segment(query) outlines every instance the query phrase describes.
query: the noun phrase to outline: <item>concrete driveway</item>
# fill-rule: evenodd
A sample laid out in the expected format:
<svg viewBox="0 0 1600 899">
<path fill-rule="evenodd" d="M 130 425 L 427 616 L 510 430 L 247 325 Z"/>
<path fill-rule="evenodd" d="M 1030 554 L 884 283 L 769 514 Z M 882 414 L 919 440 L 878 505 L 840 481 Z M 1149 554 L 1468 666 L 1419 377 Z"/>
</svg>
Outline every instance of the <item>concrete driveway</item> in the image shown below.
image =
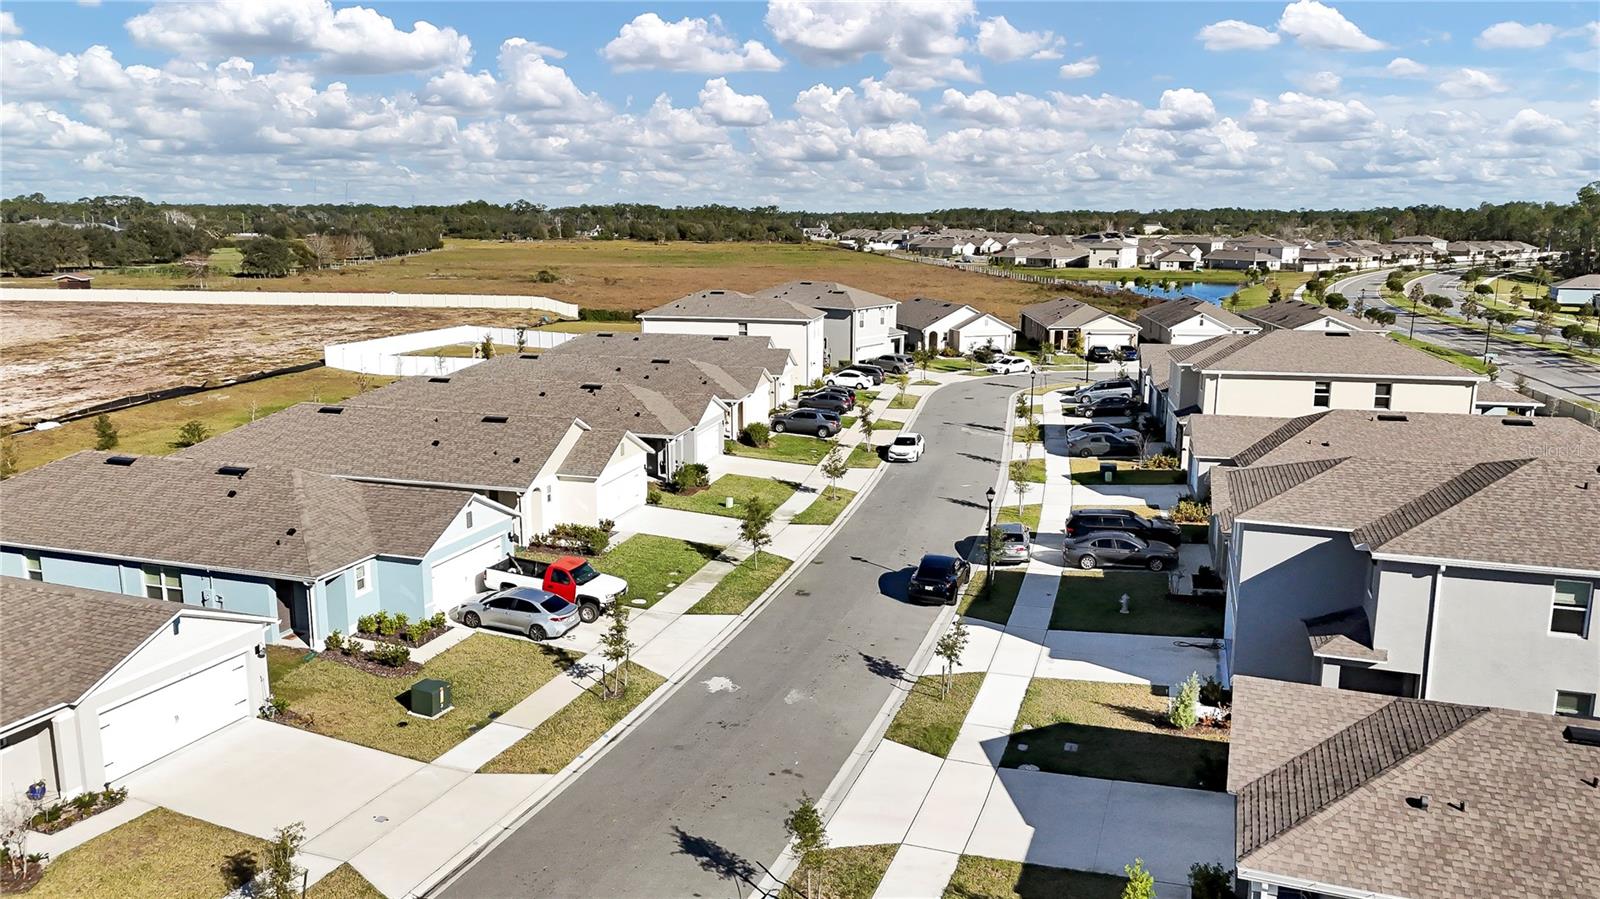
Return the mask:
<svg viewBox="0 0 1600 899">
<path fill-rule="evenodd" d="M 1171 685 L 1181 684 L 1192 672 L 1203 678 L 1217 674 L 1218 653 L 1205 647 L 1206 639 L 1068 631 L 1050 631 L 1045 639 L 1047 650 L 1035 673 L 1036 677 L 1121 683 Z"/>
</svg>

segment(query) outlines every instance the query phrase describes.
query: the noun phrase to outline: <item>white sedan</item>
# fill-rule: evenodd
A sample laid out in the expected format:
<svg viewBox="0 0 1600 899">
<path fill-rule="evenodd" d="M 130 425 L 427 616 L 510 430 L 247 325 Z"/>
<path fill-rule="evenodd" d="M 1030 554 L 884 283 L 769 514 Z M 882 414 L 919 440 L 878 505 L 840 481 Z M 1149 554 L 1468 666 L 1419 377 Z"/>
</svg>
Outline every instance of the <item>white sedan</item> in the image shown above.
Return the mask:
<svg viewBox="0 0 1600 899">
<path fill-rule="evenodd" d="M 987 372 L 999 374 L 1028 373 L 1032 368 L 1031 363 L 1026 359 L 1014 356 L 998 356 L 986 368 Z"/>
<path fill-rule="evenodd" d="M 824 379 L 824 383 L 828 386 L 835 386 L 856 389 L 871 389 L 874 385 L 871 377 L 866 374 L 852 371 L 842 371 L 827 375 Z"/>
<path fill-rule="evenodd" d="M 925 448 L 925 441 L 922 435 L 915 433 L 900 433 L 888 447 L 887 456 L 890 461 L 914 462 L 920 460 Z"/>
</svg>

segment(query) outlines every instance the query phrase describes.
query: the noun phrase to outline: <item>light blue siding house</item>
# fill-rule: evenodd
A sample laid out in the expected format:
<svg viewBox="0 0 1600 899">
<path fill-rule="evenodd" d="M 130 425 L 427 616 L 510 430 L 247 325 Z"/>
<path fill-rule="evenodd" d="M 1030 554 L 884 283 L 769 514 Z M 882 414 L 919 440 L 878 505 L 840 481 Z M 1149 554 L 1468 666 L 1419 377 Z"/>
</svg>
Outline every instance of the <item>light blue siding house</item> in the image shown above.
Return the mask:
<svg viewBox="0 0 1600 899">
<path fill-rule="evenodd" d="M 0 487 L 0 574 L 275 618 L 279 639 L 295 636 L 316 648 L 335 629 L 349 634 L 358 617 L 380 610 L 404 612 L 414 620 L 445 610 L 476 592 L 482 570 L 510 552 L 514 511 L 470 492 L 360 483 L 290 468 L 222 465 L 194 460 L 84 452 L 7 480 Z"/>
</svg>

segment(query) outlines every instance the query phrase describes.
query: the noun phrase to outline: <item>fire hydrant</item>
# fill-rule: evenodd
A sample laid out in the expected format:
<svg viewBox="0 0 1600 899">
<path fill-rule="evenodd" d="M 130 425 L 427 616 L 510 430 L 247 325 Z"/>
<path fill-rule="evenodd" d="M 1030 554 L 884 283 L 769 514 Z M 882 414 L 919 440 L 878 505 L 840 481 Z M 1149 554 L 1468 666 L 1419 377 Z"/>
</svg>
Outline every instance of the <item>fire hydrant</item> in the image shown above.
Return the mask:
<svg viewBox="0 0 1600 899">
<path fill-rule="evenodd" d="M 1120 606 L 1119 613 L 1124 615 L 1129 614 L 1130 610 L 1129 606 L 1130 602 L 1130 596 L 1124 592 L 1120 599 Z"/>
</svg>

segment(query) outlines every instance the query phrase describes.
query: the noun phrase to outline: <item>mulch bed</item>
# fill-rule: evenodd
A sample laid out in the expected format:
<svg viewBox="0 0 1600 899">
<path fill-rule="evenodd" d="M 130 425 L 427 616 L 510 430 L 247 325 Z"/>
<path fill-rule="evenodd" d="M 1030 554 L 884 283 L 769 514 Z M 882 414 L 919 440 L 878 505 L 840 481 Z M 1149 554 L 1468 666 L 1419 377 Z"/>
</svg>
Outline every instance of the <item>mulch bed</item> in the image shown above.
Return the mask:
<svg viewBox="0 0 1600 899">
<path fill-rule="evenodd" d="M 371 660 L 360 654 L 345 654 L 341 652 L 325 650 L 317 654 L 319 658 L 346 665 L 376 676 L 390 678 L 404 677 L 418 673 L 423 668 L 420 663 L 410 661 L 399 667 L 388 666 Z"/>
<path fill-rule="evenodd" d="M 422 646 L 447 632 L 450 628 L 446 625 L 430 629 L 419 643 L 411 643 L 409 637 L 398 634 L 382 635 L 375 633 L 360 631 L 356 632 L 354 636 L 370 641 L 394 644 L 413 648 Z"/>
<path fill-rule="evenodd" d="M 111 798 L 97 794 L 96 804 L 83 811 L 70 801 L 58 803 L 60 815 L 52 820 L 44 820 L 43 809 L 30 821 L 29 828 L 35 832 L 45 834 L 52 834 L 63 830 L 76 823 L 118 806 L 126 799 L 126 791 L 111 791 L 118 795 Z"/>
<path fill-rule="evenodd" d="M 21 875 L 14 874 L 9 863 L 0 865 L 0 894 L 18 894 L 28 892 L 40 881 L 44 873 L 44 866 L 34 862 L 25 862 Z"/>
</svg>

